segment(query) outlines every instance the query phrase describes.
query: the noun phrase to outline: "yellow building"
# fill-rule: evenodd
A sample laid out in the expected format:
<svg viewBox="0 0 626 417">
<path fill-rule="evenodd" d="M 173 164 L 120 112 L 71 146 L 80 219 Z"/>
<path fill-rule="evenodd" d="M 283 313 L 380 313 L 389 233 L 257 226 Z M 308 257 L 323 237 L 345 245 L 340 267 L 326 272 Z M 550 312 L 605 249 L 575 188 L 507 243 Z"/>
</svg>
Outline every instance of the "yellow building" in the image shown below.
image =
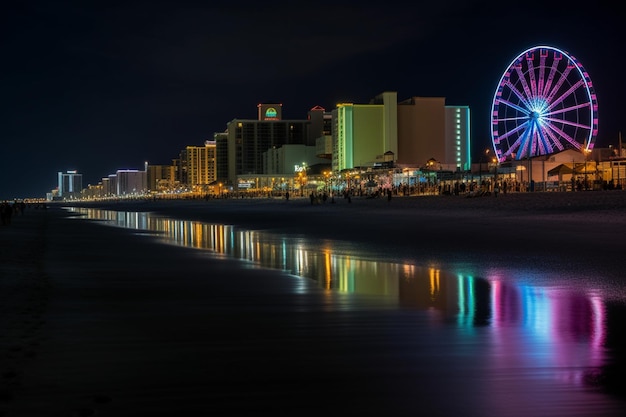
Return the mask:
<svg viewBox="0 0 626 417">
<path fill-rule="evenodd" d="M 152 192 L 158 192 L 175 189 L 179 183 L 176 180 L 176 165 L 172 164 L 173 165 L 147 165 L 147 174 L 148 190 Z"/>
<path fill-rule="evenodd" d="M 398 148 L 397 119 L 397 92 L 385 92 L 375 98 L 368 104 L 339 103 L 333 113 L 335 128 L 333 132 L 333 156 L 332 167 L 335 172 L 356 167 L 370 167 L 385 162 L 385 154 L 397 154 Z"/>
<path fill-rule="evenodd" d="M 180 153 L 180 167 L 181 171 L 179 174 L 181 183 L 188 187 L 191 190 L 197 189 L 200 192 L 217 179 L 216 170 L 216 141 L 205 141 L 204 146 L 188 146 Z"/>
<path fill-rule="evenodd" d="M 450 171 L 469 171 L 471 167 L 470 144 L 470 111 L 468 106 L 446 106 L 444 97 L 414 97 L 397 103 L 397 92 L 384 92 L 373 99 L 367 104 L 340 103 L 333 112 L 334 123 L 333 138 L 333 171 L 340 171 L 357 167 L 373 167 L 389 165 L 411 167 L 422 167 L 429 161 L 436 161 L 440 169 Z"/>
</svg>

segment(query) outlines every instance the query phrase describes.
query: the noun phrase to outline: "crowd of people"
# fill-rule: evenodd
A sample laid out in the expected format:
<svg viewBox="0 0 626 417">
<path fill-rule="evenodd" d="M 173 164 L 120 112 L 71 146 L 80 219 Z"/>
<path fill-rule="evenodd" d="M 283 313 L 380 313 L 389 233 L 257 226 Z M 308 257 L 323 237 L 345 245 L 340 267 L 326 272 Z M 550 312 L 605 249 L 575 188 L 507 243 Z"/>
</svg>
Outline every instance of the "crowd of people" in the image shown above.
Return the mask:
<svg viewBox="0 0 626 417">
<path fill-rule="evenodd" d="M 26 208 L 26 203 L 22 201 L 16 201 L 12 202 L 6 201 L 0 202 L 0 224 L 4 226 L 10 224 L 12 219 L 13 215 L 23 215 Z"/>
</svg>

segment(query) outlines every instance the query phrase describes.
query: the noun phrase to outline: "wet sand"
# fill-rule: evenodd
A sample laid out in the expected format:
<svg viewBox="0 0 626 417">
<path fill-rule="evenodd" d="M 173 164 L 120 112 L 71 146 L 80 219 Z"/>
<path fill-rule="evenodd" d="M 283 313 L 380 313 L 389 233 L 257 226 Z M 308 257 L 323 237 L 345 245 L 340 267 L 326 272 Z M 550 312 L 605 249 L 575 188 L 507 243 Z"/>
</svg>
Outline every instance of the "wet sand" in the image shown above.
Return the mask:
<svg viewBox="0 0 626 417">
<path fill-rule="evenodd" d="M 541 395 L 542 386 L 528 387 L 527 402 L 509 407 L 505 383 L 495 393 L 482 390 L 480 363 L 469 363 L 445 355 L 456 341 L 451 333 L 426 334 L 425 318 L 417 312 L 390 309 L 378 299 L 324 291 L 282 272 L 245 267 L 235 259 L 218 259 L 200 251 L 161 244 L 150 237 L 69 217 L 58 205 L 46 210 L 29 209 L 7 226 L 0 227 L 0 258 L 2 314 L 0 318 L 0 416 L 43 416 L 100 415 L 118 416 L 225 415 L 312 415 L 346 413 L 364 415 L 541 415 L 533 406 L 532 396 Z M 467 198 L 454 196 L 343 200 L 314 206 L 306 199 L 216 200 L 118 203 L 96 206 L 118 210 L 146 210 L 177 218 L 238 225 L 245 228 L 292 233 L 312 238 L 355 240 L 389 258 L 408 258 L 425 263 L 432 259 L 453 263 L 538 263 L 545 269 L 564 267 L 604 271 L 618 281 L 626 264 L 620 242 L 626 234 L 626 192 L 615 191 L 553 194 L 512 194 L 496 197 Z M 575 405 L 563 404 L 543 416 L 577 415 Z M 604 404 L 604 415 L 619 415 L 615 408 Z M 466 346 L 469 362 L 481 356 Z"/>
<path fill-rule="evenodd" d="M 311 205 L 307 198 L 285 199 L 251 199 L 116 203 L 97 206 L 114 210 L 149 211 L 173 218 L 236 225 L 249 229 L 295 234 L 309 238 L 342 240 L 356 242 L 388 258 L 411 259 L 422 264 L 435 260 L 439 263 L 472 263 L 517 265 L 521 266 L 539 263 L 558 268 L 574 265 L 578 268 L 600 269 L 608 274 L 618 273 L 620 277 L 626 265 L 621 243 L 626 233 L 626 191 L 591 192 L 571 193 L 516 193 L 491 197 L 468 198 L 459 196 L 394 197 L 390 202 L 386 199 L 353 198 L 351 204 L 342 198 L 336 198 L 334 203 Z"/>
</svg>

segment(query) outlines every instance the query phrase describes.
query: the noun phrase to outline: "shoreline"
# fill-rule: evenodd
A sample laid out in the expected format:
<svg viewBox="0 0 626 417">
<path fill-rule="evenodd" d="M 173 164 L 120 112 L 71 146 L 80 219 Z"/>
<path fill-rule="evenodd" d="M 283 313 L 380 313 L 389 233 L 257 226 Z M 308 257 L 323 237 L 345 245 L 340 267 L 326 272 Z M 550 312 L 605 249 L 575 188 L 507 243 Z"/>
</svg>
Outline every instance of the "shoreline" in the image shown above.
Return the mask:
<svg viewBox="0 0 626 417">
<path fill-rule="evenodd" d="M 279 208 L 283 206 L 301 209 L 314 216 L 323 208 L 350 209 L 357 212 L 368 212 L 373 213 L 378 210 L 386 210 L 395 214 L 397 210 L 418 210 L 422 213 L 446 213 L 454 210 L 458 214 L 470 215 L 478 210 L 485 210 L 492 214 L 500 212 L 523 214 L 572 214 L 587 212 L 611 212 L 620 213 L 626 209 L 626 191 L 590 191 L 562 193 L 558 192 L 536 193 L 514 193 L 476 197 L 445 195 L 403 196 L 395 196 L 389 201 L 385 198 L 352 197 L 350 204 L 344 197 L 335 197 L 335 204 L 329 199 L 326 203 L 311 204 L 308 197 L 291 197 L 288 201 L 281 197 L 216 198 L 206 199 L 141 199 L 64 202 L 48 203 L 55 206 L 93 207 L 105 209 L 129 211 L 182 212 L 187 208 L 202 208 L 215 209 L 220 216 L 226 214 L 218 209 L 229 204 L 232 209 L 252 211 L 265 208 L 271 205 Z"/>
<path fill-rule="evenodd" d="M 626 191 L 590 191 L 577 193 L 513 193 L 496 197 L 429 196 L 409 197 L 394 197 L 390 202 L 385 199 L 353 198 L 351 203 L 336 197 L 336 203 L 311 205 L 308 199 L 235 199 L 151 201 L 108 203 L 81 203 L 74 206 L 123 211 L 146 211 L 171 218 L 232 225 L 240 228 L 300 236 L 315 239 L 331 239 L 360 242 L 371 250 L 382 252 L 388 257 L 416 259 L 421 263 L 434 259 L 451 259 L 455 262 L 489 263 L 495 265 L 543 265 L 556 268 L 555 263 L 578 265 L 584 269 L 620 274 L 626 264 L 619 241 L 621 236 L 626 236 Z"/>
</svg>

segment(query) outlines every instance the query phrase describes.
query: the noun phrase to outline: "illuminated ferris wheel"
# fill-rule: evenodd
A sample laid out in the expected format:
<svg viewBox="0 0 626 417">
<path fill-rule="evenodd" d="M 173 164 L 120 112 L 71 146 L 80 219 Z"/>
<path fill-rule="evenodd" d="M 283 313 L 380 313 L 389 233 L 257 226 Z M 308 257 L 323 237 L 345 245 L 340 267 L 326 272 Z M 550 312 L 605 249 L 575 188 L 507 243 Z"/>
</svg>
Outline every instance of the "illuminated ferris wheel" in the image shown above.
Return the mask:
<svg viewBox="0 0 626 417">
<path fill-rule="evenodd" d="M 592 150 L 597 134 L 598 124 L 596 96 L 589 75 L 576 58 L 561 50 L 547 46 L 537 46 L 524 51 L 513 60 L 502 76 L 495 93 L 492 106 L 491 119 L 492 127 L 491 131 L 493 147 L 499 162 L 522 159 L 542 155 L 547 155 L 569 149 L 573 149 L 585 152 Z"/>
</svg>

